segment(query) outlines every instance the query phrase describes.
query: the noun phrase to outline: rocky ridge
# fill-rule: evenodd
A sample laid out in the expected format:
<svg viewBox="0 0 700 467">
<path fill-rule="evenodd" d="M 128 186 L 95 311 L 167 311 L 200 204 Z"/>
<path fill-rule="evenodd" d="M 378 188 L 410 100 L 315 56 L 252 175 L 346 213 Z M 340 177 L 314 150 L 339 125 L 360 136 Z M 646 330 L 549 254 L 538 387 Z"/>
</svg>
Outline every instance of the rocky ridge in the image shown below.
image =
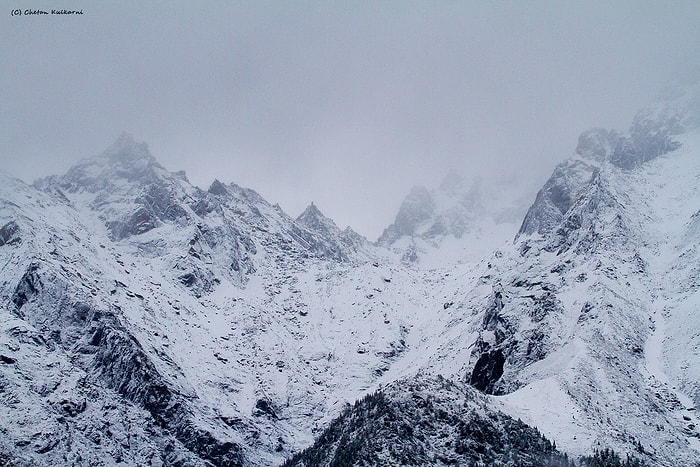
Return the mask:
<svg viewBox="0 0 700 467">
<path fill-rule="evenodd" d="M 582 135 L 575 157 L 561 163 L 537 196 L 513 242 L 502 244 L 492 254 L 434 270 L 425 266 L 451 239 L 467 238 L 486 226 L 483 220 L 484 202 L 474 187 L 449 176 L 438 190 L 415 189 L 376 246 L 349 229 L 341 230 L 313 204 L 295 220 L 251 190 L 214 181 L 207 191 L 192 186 L 183 173 L 168 173 L 148 152 L 148 147 L 125 134 L 103 154 L 82 161 L 65 174 L 38 181 L 32 186 L 4 177 L 0 199 L 0 459 L 10 465 L 262 465 L 293 458 L 317 439 L 348 447 L 371 442 L 376 462 L 528 462 L 536 453 L 555 455 L 540 434 L 514 421 L 520 418 L 572 456 L 590 454 L 598 446 L 632 453 L 653 465 L 692 465 L 700 449 L 698 328 L 698 99 L 683 95 L 638 116 L 627 134 L 595 130 Z M 420 418 L 425 424 L 405 435 L 410 446 L 392 451 L 387 443 L 374 444 L 397 434 L 382 428 L 387 413 Z M 488 432 L 505 436 L 482 439 L 452 429 L 473 421 Z M 358 403 L 356 413 L 346 406 L 381 387 L 387 389 Z M 316 454 L 331 463 L 332 454 L 316 441 Z M 434 438 L 452 442 L 431 452 Z M 522 447 L 511 431 L 533 442 Z M 412 243 L 418 262 L 405 256 Z"/>
</svg>

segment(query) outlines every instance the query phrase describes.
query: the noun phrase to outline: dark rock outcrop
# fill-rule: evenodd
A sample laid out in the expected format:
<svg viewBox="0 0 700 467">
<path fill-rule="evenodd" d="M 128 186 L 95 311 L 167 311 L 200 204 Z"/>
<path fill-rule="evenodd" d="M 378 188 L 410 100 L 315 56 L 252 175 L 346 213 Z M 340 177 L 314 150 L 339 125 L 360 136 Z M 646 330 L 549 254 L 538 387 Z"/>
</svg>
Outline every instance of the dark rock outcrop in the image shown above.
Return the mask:
<svg viewBox="0 0 700 467">
<path fill-rule="evenodd" d="M 0 228 L 0 247 L 7 245 L 15 245 L 21 242 L 19 234 L 20 229 L 18 225 L 15 221 L 11 221 L 6 224 Z"/>
<path fill-rule="evenodd" d="M 562 312 L 562 306 L 553 291 L 554 286 L 545 282 L 529 282 L 519 278 L 507 287 L 497 286 L 491 296 L 485 310 L 479 334 L 471 354 L 471 360 L 474 364 L 466 379 L 473 387 L 487 394 L 501 395 L 509 393 L 519 388 L 522 384 L 516 376 L 520 370 L 546 357 L 551 350 L 549 340 L 550 318 L 556 320 Z"/>
<path fill-rule="evenodd" d="M 41 286 L 41 280 L 38 272 L 39 268 L 39 263 L 32 263 L 20 279 L 16 287 L 12 296 L 12 300 L 18 312 L 39 290 Z"/>
<path fill-rule="evenodd" d="M 215 179 L 212 183 L 207 191 L 211 194 L 221 196 L 226 196 L 230 194 L 224 185 L 217 179 Z"/>
<path fill-rule="evenodd" d="M 496 389 L 496 384 L 503 374 L 503 370 L 505 358 L 501 349 L 485 352 L 479 357 L 473 369 L 470 379 L 470 384 L 477 389 L 489 394 L 495 393 Z"/>
</svg>

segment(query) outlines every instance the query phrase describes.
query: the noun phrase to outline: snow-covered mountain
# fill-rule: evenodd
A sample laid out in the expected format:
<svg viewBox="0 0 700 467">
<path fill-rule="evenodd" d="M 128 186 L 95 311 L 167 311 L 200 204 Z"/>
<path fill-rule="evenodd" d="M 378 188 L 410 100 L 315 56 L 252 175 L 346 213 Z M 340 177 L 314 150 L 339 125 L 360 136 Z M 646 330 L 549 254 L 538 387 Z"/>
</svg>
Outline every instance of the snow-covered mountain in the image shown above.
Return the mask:
<svg viewBox="0 0 700 467">
<path fill-rule="evenodd" d="M 404 263 L 412 263 L 423 268 L 449 268 L 458 263 L 476 262 L 483 258 L 484 251 L 491 251 L 510 239 L 527 209 L 527 200 L 522 196 L 525 191 L 516 180 L 508 179 L 487 183 L 478 178 L 468 180 L 455 173 L 447 175 L 437 189 L 429 190 L 423 186 L 414 186 L 401 205 L 393 223 L 384 230 L 376 243 L 389 249 Z"/>
<path fill-rule="evenodd" d="M 465 375 L 470 384 L 487 393 L 497 395 L 506 412 L 536 426 L 570 454 L 581 454 L 592 445 L 611 446 L 620 451 L 636 451 L 654 465 L 694 465 L 700 446 L 697 415 L 699 370 L 698 347 L 700 343 L 697 246 L 700 242 L 696 228 L 700 198 L 700 135 L 696 116 L 698 107 L 677 106 L 678 112 L 670 114 L 667 103 L 664 112 L 640 112 L 628 134 L 616 136 L 618 143 L 612 151 L 598 150 L 605 145 L 591 144 L 590 132 L 582 134 L 576 156 L 560 164 L 537 196 L 511 246 L 496 251 L 455 297 L 453 307 L 474 318 L 460 325 L 463 335 L 437 354 L 448 363 L 433 364 L 434 370 L 453 377 Z M 464 354 L 472 351 L 469 363 L 465 364 Z"/>
<path fill-rule="evenodd" d="M 55 463 L 68 454 L 89 464 L 105 459 L 129 459 L 136 464 L 207 461 L 221 465 L 276 463 L 312 442 L 315 430 L 324 427 L 347 403 L 368 390 L 406 348 L 409 332 L 425 300 L 410 285 L 418 281 L 412 271 L 397 270 L 377 248 L 350 230 L 341 231 L 312 204 L 296 221 L 249 190 L 215 181 L 206 192 L 190 185 L 182 173 L 169 173 L 153 159 L 146 147 L 125 134 L 102 155 L 84 160 L 63 176 L 44 179 L 31 186 L 10 178 L 4 179 L 2 212 L 3 298 L 3 349 L 7 348 L 4 389 L 11 402 L 4 406 L 5 456 L 29 463 Z M 125 446 L 121 439 L 131 437 L 129 426 L 113 426 L 112 406 L 122 411 L 131 410 L 145 432 Z M 95 441 L 84 437 L 89 430 L 96 431 Z M 72 408 L 68 417 L 62 405 L 64 400 Z M 29 413 L 18 419 L 11 415 L 18 411 Z"/>
<path fill-rule="evenodd" d="M 437 189 L 414 188 L 376 245 L 349 229 L 341 230 L 312 203 L 296 220 L 249 189 L 215 180 L 206 192 L 190 184 L 183 172 L 172 173 L 158 164 L 145 145 L 124 134 L 102 155 L 85 159 L 63 174 L 28 184 L 3 175 L 0 192 L 0 463 L 11 465 L 263 465 L 353 462 L 421 465 L 478 462 L 508 465 L 566 465 L 567 460 L 605 448 L 632 454 L 651 465 L 696 465 L 700 452 L 697 409 L 700 405 L 700 109 L 697 90 L 680 94 L 639 115 L 627 133 L 595 129 L 582 134 L 574 156 L 558 165 L 519 225 L 513 223 L 519 199 L 500 187 L 449 176 Z M 357 457 L 351 449 L 371 449 L 373 453 Z"/>
</svg>

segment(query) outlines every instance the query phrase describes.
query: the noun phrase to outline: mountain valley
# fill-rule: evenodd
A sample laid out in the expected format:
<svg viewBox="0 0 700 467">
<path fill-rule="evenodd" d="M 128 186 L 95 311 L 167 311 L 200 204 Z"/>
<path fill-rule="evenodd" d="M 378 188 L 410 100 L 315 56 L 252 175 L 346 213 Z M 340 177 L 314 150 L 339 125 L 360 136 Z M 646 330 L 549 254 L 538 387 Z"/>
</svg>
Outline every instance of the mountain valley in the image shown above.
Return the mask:
<svg viewBox="0 0 700 467">
<path fill-rule="evenodd" d="M 416 465 L 562 465 L 607 447 L 653 466 L 700 465 L 700 151 L 700 93 L 696 87 L 639 113 L 626 133 L 597 129 L 582 133 L 575 154 L 558 165 L 529 208 L 503 185 L 448 176 L 439 188 L 414 187 L 377 243 L 338 226 L 313 203 L 295 219 L 250 189 L 215 180 L 206 191 L 191 184 L 183 172 L 170 172 L 158 163 L 146 146 L 125 133 L 101 155 L 84 159 L 64 174 L 27 183 L 4 175 L 0 187 L 0 464 L 7 465 Z"/>
</svg>

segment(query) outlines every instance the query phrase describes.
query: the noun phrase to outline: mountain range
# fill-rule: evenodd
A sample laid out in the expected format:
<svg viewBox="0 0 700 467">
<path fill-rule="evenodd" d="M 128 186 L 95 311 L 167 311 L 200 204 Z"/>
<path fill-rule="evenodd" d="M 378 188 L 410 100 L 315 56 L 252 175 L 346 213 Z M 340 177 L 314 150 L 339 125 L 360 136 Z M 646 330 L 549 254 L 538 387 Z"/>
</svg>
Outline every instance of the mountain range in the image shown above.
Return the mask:
<svg viewBox="0 0 700 467">
<path fill-rule="evenodd" d="M 81 160 L 66 173 L 27 183 L 3 175 L 0 189 L 0 465 L 306 465 L 593 465 L 594 453 L 614 451 L 641 465 L 700 465 L 700 198 L 700 94 L 696 85 L 638 113 L 627 132 L 595 129 L 582 133 L 574 154 L 559 164 L 529 206 L 501 185 L 449 175 L 438 188 L 414 187 L 376 243 L 335 224 L 313 203 L 295 219 L 250 189 L 215 180 L 206 191 L 191 184 L 183 172 L 168 172 L 150 153 L 147 146 L 124 134 L 102 154 Z"/>
</svg>

